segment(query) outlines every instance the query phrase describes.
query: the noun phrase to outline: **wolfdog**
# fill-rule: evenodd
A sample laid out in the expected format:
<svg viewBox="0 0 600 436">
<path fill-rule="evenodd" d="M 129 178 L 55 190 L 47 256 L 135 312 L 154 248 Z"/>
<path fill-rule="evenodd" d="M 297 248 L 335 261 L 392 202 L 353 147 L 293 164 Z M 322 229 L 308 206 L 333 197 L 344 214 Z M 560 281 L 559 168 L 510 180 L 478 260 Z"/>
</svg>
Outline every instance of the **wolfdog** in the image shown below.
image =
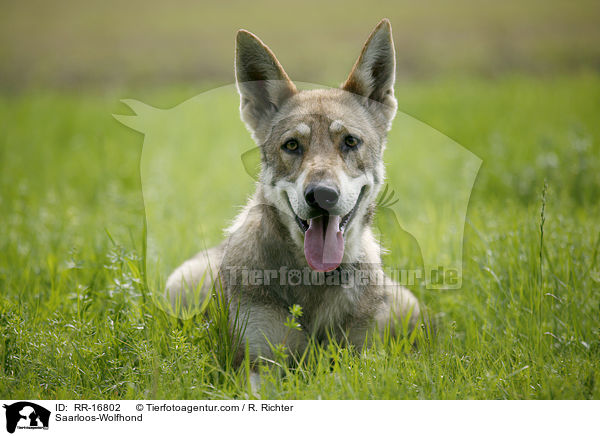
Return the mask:
<svg viewBox="0 0 600 436">
<path fill-rule="evenodd" d="M 379 244 L 371 227 L 378 194 L 384 182 L 383 154 L 388 132 L 398 107 L 394 96 L 395 58 L 390 22 L 385 18 L 375 28 L 367 40 L 348 77 L 338 89 L 298 90 L 269 48 L 256 36 L 244 29 L 237 32 L 235 65 L 236 81 L 241 100 L 241 117 L 261 151 L 261 170 L 255 193 L 226 232 L 226 240 L 220 245 L 201 252 L 178 267 L 167 280 L 166 288 L 169 299 L 185 301 L 188 290 L 199 288 L 207 296 L 217 277 L 228 302 L 237 305 L 236 313 L 245 320 L 241 339 L 246 343 L 250 360 L 273 357 L 272 345 L 284 343 L 291 353 L 302 353 L 311 338 L 322 343 L 334 338 L 359 349 L 368 343 L 364 339 L 387 328 L 394 334 L 417 322 L 420 313 L 418 301 L 411 292 L 385 276 L 382 269 Z M 298 320 L 300 328 L 291 330 L 285 323 L 292 305 L 300 305 L 304 313 Z M 344 276 L 356 278 L 351 282 L 341 280 Z"/>
</svg>

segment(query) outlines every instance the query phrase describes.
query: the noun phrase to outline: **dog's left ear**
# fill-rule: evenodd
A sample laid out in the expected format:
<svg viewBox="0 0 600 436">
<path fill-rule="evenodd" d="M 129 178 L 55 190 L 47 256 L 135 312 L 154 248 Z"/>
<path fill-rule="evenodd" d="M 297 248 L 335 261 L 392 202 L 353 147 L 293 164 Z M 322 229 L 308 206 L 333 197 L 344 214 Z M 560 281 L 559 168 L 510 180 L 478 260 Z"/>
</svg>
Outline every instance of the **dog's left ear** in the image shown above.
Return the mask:
<svg viewBox="0 0 600 436">
<path fill-rule="evenodd" d="M 236 58 L 235 65 L 237 86 L 241 99 L 240 110 L 242 118 L 254 134 L 255 139 L 261 140 L 263 135 L 260 131 L 262 127 L 268 123 L 273 115 L 287 99 L 298 91 L 285 72 L 273 53 L 258 37 L 245 30 L 241 30 L 237 32 L 236 45 Z"/>
<path fill-rule="evenodd" d="M 372 107 L 371 102 L 380 103 L 379 107 L 383 112 L 389 123 L 395 115 L 397 107 L 397 102 L 394 96 L 395 68 L 395 53 L 391 25 L 388 19 L 383 19 L 374 29 L 367 40 L 358 59 L 354 65 L 347 79 L 342 85 L 342 89 L 367 98 L 366 103 Z"/>
</svg>

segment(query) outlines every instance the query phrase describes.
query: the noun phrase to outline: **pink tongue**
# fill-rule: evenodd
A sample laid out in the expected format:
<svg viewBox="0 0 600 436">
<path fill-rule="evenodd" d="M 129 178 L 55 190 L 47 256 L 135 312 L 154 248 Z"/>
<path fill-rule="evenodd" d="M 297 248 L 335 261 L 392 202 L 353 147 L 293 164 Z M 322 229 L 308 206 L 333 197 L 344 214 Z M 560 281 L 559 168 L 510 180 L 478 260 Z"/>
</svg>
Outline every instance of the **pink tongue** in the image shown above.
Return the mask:
<svg viewBox="0 0 600 436">
<path fill-rule="evenodd" d="M 344 251 L 344 241 L 342 233 L 339 228 L 341 217 L 337 216 L 323 216 L 309 220 L 309 229 L 305 232 L 304 247 L 305 256 L 309 265 L 313 270 L 324 272 L 336 269 L 341 263 Z M 328 219 L 327 227 L 324 233 L 325 219 Z"/>
</svg>

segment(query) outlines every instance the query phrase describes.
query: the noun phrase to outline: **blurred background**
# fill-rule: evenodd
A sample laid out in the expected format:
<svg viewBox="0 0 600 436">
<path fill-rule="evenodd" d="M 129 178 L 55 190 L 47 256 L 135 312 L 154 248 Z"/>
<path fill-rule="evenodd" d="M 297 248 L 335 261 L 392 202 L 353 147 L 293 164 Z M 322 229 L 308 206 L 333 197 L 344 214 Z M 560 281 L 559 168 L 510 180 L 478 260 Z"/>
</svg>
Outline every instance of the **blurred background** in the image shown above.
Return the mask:
<svg viewBox="0 0 600 436">
<path fill-rule="evenodd" d="M 203 2 L 183 0 L 169 2 L 38 0 L 0 2 L 0 204 L 16 213 L 5 220 L 21 227 L 0 236 L 13 238 L 24 254 L 33 246 L 45 247 L 49 241 L 33 242 L 31 228 L 47 228 L 40 237 L 57 239 L 65 249 L 94 241 L 106 245 L 105 228 L 119 235 L 118 240 L 139 239 L 144 209 L 139 172 L 142 135 L 118 123 L 111 114 L 133 114 L 120 100 L 128 97 L 162 109 L 172 108 L 206 91 L 234 83 L 234 36 L 241 27 L 257 33 L 273 50 L 294 81 L 335 86 L 345 79 L 371 30 L 384 16 L 391 20 L 397 55 L 396 93 L 401 111 L 433 127 L 484 160 L 473 190 L 471 209 L 497 210 L 512 202 L 526 208 L 536 206 L 545 180 L 567 208 L 597 206 L 600 195 L 600 74 L 600 1 L 472 1 L 309 1 L 300 3 L 256 1 Z M 224 223 L 235 215 L 254 183 L 245 174 L 239 155 L 254 146 L 237 115 L 238 98 L 234 93 L 214 104 L 214 111 L 231 114 L 220 126 L 236 138 L 218 147 L 214 128 L 210 141 L 187 129 L 187 139 L 198 160 L 190 160 L 207 179 L 217 180 L 222 167 L 205 164 L 206 155 L 239 166 L 227 176 L 233 193 L 229 201 L 209 204 L 213 223 L 206 232 L 210 244 L 219 240 Z M 385 154 L 388 164 L 402 169 L 403 161 L 401 147 L 389 147 Z M 431 174 L 437 174 L 444 159 L 433 156 Z M 80 226 L 82 230 L 71 234 L 76 243 L 60 235 Z M 22 217 L 29 209 L 38 212 L 34 217 Z M 210 109 L 197 116 L 211 119 Z"/>
<path fill-rule="evenodd" d="M 232 64 L 235 32 L 241 27 L 257 33 L 275 52 L 294 80 L 332 85 L 343 80 L 371 29 L 384 16 L 392 21 L 398 57 L 398 72 L 400 79 L 474 75 L 490 77 L 518 72 L 545 75 L 584 70 L 597 71 L 600 67 L 600 2 L 593 0 L 561 1 L 528 0 L 486 1 L 469 0 L 447 1 L 328 1 L 284 2 L 231 0 L 226 2 L 181 0 L 162 2 L 108 0 L 89 2 L 66 0 L 43 1 L 39 0 L 18 1 L 2 0 L 0 4 L 0 86 L 4 92 L 32 87 L 126 86 L 183 82 L 226 84 L 233 80 Z"/>
<path fill-rule="evenodd" d="M 469 201 L 463 241 L 463 287 L 457 292 L 430 292 L 415 285 L 414 291 L 439 327 L 431 353 L 411 353 L 414 365 L 402 357 L 388 362 L 377 350 L 377 359 L 341 365 L 333 378 L 328 356 L 321 376 L 305 391 L 303 379 L 292 377 L 278 395 L 311 398 L 600 398 L 600 323 L 600 2 L 596 0 L 313 1 L 132 1 L 0 0 L 0 339 L 0 398 L 141 398 L 238 397 L 236 384 L 206 357 L 215 349 L 191 323 L 182 335 L 146 302 L 143 262 L 147 240 L 144 225 L 152 192 L 142 190 L 142 143 L 174 159 L 161 161 L 151 179 L 160 187 L 174 184 L 164 165 L 182 177 L 180 196 L 155 196 L 158 211 L 148 229 L 164 236 L 173 264 L 222 238 L 222 232 L 255 186 L 239 156 L 255 146 L 238 116 L 239 99 L 234 89 L 217 88 L 232 84 L 235 32 L 242 27 L 259 35 L 274 51 L 293 81 L 335 86 L 345 79 L 371 29 L 385 16 L 391 20 L 397 55 L 396 93 L 400 111 L 385 154 L 388 173 L 411 166 L 436 179 L 450 179 L 455 174 L 448 158 L 422 147 L 422 168 L 412 164 L 398 143 L 419 146 L 401 120 L 416 119 L 478 156 L 482 161 Z M 423 250 L 438 251 L 417 245 L 389 208 L 378 210 L 387 267 L 419 265 Z M 178 116 L 167 138 L 145 134 L 160 128 L 159 118 L 144 118 L 152 129 L 130 129 L 114 119 L 113 113 L 140 119 L 121 99 L 136 100 Z M 397 190 L 399 206 L 434 214 L 438 207 L 430 208 Z M 424 177 L 414 177 L 407 182 L 419 198 Z M 457 229 L 432 228 L 429 235 L 457 235 Z M 192 103 L 189 119 L 178 115 Z M 188 144 L 185 154 L 172 145 Z"/>
</svg>

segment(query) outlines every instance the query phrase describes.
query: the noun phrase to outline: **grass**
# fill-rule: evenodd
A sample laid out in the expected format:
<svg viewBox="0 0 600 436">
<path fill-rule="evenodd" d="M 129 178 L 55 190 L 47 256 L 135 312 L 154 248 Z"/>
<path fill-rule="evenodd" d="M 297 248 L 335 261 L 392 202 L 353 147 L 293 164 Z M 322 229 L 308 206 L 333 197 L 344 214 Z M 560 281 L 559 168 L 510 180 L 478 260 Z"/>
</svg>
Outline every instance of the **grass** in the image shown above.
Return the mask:
<svg viewBox="0 0 600 436">
<path fill-rule="evenodd" d="M 363 353 L 336 346 L 311 348 L 302 366 L 265 373 L 260 395 L 264 398 L 311 399 L 399 398 L 482 399 L 567 399 L 600 398 L 600 204 L 600 127 L 596 121 L 600 108 L 600 77 L 592 74 L 575 74 L 543 79 L 514 76 L 492 81 L 452 79 L 398 84 L 400 109 L 445 133 L 484 160 L 472 194 L 465 229 L 463 287 L 457 291 L 443 292 L 414 289 L 435 322 L 435 332 L 419 332 L 419 345 L 414 349 L 406 339 L 379 343 Z M 243 367 L 237 372 L 227 365 L 218 322 L 209 323 L 198 317 L 181 321 L 157 308 L 143 282 L 143 210 L 139 164 L 143 136 L 112 120 L 111 114 L 125 112 L 118 99 L 131 96 L 160 107 L 169 107 L 200 92 L 184 86 L 125 94 L 117 90 L 110 93 L 25 92 L 0 99 L 0 398 L 244 398 L 250 394 Z M 252 181 L 240 170 L 224 189 L 241 186 L 224 201 L 209 203 L 216 217 L 206 225 L 212 239 L 220 239 L 213 226 L 225 226 L 220 217 L 231 218 Z M 239 158 L 234 152 L 199 142 L 198 154 Z M 186 225 L 166 219 L 172 234 L 185 234 Z M 239 138 L 240 150 L 250 143 L 245 133 Z M 244 132 L 236 118 L 228 128 Z M 399 237 L 390 229 L 390 246 Z M 397 158 L 395 150 L 387 150 L 389 160 Z"/>
</svg>

